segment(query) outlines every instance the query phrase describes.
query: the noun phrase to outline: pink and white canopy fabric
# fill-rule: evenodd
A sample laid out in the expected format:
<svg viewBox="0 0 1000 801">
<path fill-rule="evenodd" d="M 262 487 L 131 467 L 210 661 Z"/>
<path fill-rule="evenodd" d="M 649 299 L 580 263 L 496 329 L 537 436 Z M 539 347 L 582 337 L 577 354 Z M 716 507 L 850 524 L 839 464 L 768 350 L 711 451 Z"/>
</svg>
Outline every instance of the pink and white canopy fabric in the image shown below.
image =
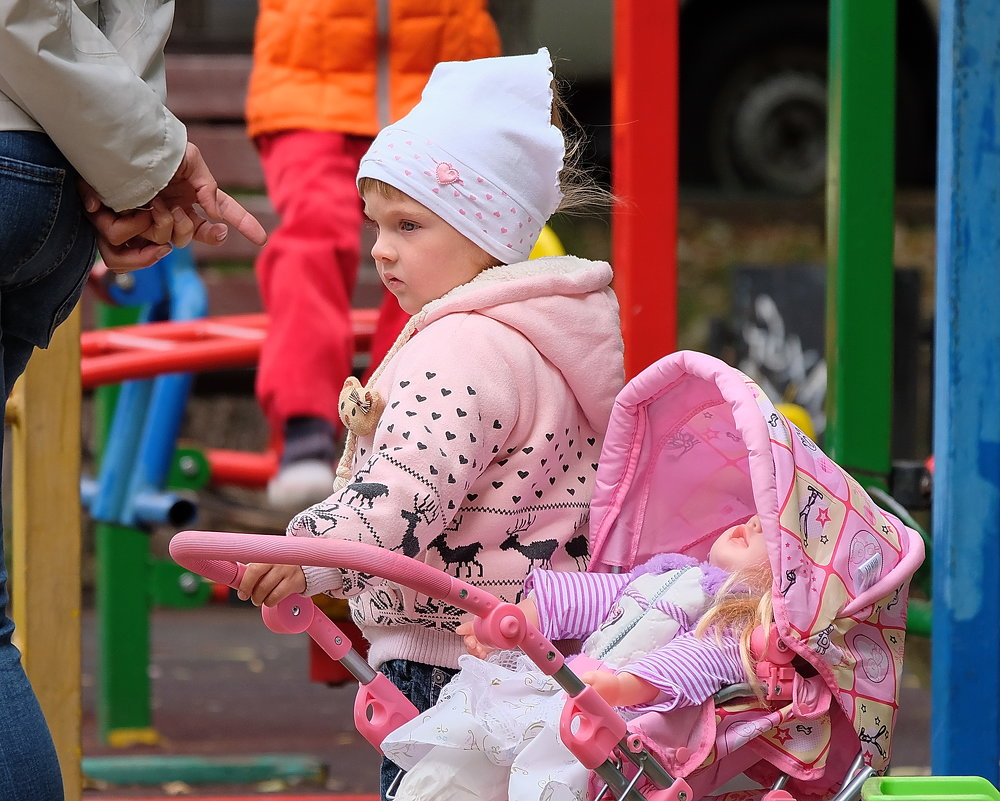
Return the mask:
<svg viewBox="0 0 1000 801">
<path fill-rule="evenodd" d="M 753 740 L 753 750 L 801 780 L 822 785 L 826 765 L 843 761 L 829 754 L 844 749 L 847 763 L 860 751 L 876 772 L 887 765 L 899 694 L 909 581 L 925 555 L 921 536 L 875 504 L 860 485 L 779 412 L 750 378 L 712 356 L 680 351 L 661 359 L 632 380 L 617 398 L 602 453 L 591 511 L 591 570 L 629 569 L 659 552 L 676 551 L 703 559 L 717 533 L 757 512 L 763 525 L 771 559 L 775 624 L 782 640 L 813 667 L 834 698 L 829 715 L 817 717 L 806 739 L 787 715 L 772 715 L 766 726 L 751 715 L 737 714 L 743 733 L 736 739 Z M 719 731 L 699 756 L 717 760 L 729 752 L 725 732 Z M 720 710 L 715 725 L 725 727 L 728 714 Z"/>
</svg>

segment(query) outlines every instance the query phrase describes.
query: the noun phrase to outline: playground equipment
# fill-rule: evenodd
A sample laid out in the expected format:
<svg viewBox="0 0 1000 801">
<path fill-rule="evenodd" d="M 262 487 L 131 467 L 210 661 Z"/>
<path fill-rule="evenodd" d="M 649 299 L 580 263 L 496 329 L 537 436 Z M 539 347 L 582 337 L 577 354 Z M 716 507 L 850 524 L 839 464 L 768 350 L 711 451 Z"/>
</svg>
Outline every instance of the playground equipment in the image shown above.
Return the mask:
<svg viewBox="0 0 1000 801">
<path fill-rule="evenodd" d="M 941 3 L 941 57 L 937 215 L 937 307 L 935 339 L 933 561 L 934 635 L 932 643 L 932 766 L 934 774 L 978 775 L 998 784 L 1000 739 L 1000 541 L 994 530 L 1000 515 L 1000 375 L 996 368 L 1000 337 L 1000 315 L 996 311 L 1000 281 L 1000 103 L 996 89 L 1000 75 L 1000 6 L 990 0 L 950 0 Z M 967 710 L 976 710 L 976 736 L 967 737 Z"/>
<path fill-rule="evenodd" d="M 82 780 L 79 756 L 82 709 L 80 630 L 81 586 L 81 512 L 78 493 L 81 394 L 79 381 L 80 313 L 76 310 L 56 331 L 47 351 L 36 353 L 16 385 L 6 408 L 5 420 L 11 427 L 11 491 L 10 566 L 12 605 L 23 662 L 51 730 L 59 758 L 69 801 L 77 801 Z"/>
<path fill-rule="evenodd" d="M 862 787 L 862 801 L 1000 801 L 1000 792 L 984 778 L 976 776 L 882 777 L 869 778 Z"/>
</svg>

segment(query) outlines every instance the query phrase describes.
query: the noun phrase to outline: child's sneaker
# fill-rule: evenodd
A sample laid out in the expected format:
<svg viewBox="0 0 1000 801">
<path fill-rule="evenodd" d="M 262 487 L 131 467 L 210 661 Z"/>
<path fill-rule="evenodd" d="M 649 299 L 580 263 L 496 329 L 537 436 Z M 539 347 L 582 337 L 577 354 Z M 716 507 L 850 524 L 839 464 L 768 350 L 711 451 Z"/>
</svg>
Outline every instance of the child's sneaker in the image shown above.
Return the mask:
<svg viewBox="0 0 1000 801">
<path fill-rule="evenodd" d="M 275 508 L 290 511 L 301 511 L 326 498 L 332 493 L 335 474 L 330 462 L 313 459 L 307 459 L 282 466 L 267 486 L 267 498 L 270 505 Z"/>
<path fill-rule="evenodd" d="M 288 419 L 283 426 L 283 450 L 278 472 L 269 482 L 267 488 L 267 498 L 272 507 L 286 511 L 298 512 L 326 498 L 332 493 L 335 474 L 332 466 L 336 451 L 335 431 L 333 425 L 326 419 L 308 416 L 297 416 Z"/>
</svg>

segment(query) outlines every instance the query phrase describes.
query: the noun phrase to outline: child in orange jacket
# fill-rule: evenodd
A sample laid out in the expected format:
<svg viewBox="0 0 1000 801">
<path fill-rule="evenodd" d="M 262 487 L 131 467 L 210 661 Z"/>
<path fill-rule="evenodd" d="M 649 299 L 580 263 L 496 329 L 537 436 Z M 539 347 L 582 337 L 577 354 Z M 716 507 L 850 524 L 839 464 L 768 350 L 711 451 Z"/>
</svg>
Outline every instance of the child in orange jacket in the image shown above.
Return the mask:
<svg viewBox="0 0 1000 801">
<path fill-rule="evenodd" d="M 355 184 L 358 163 L 380 129 L 407 113 L 417 100 L 436 62 L 499 56 L 499 39 L 484 0 L 441 2 L 410 0 L 363 4 L 332 0 L 261 0 L 255 34 L 254 59 L 246 107 L 248 131 L 259 151 L 269 196 L 281 219 L 256 263 L 259 290 L 270 322 L 257 373 L 257 397 L 270 424 L 284 442 L 279 471 L 267 488 L 271 504 L 295 512 L 327 496 L 332 490 L 340 390 L 352 367 L 354 348 L 349 314 L 360 257 L 361 207 Z M 371 365 L 377 365 L 408 318 L 392 295 L 385 292 L 371 353 Z M 378 16 L 384 5 L 388 18 Z"/>
</svg>

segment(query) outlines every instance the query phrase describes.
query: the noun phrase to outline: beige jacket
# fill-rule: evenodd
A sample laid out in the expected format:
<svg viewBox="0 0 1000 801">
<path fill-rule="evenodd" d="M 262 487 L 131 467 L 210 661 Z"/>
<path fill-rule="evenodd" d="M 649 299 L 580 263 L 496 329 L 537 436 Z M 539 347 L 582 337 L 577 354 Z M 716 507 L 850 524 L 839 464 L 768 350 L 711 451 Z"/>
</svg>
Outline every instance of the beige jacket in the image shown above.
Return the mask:
<svg viewBox="0 0 1000 801">
<path fill-rule="evenodd" d="M 174 0 L 0 0 L 0 130 L 43 130 L 110 207 L 120 211 L 145 204 L 170 180 L 179 165 L 186 145 L 186 128 L 164 107 L 165 87 L 163 50 L 172 22 Z"/>
</svg>

